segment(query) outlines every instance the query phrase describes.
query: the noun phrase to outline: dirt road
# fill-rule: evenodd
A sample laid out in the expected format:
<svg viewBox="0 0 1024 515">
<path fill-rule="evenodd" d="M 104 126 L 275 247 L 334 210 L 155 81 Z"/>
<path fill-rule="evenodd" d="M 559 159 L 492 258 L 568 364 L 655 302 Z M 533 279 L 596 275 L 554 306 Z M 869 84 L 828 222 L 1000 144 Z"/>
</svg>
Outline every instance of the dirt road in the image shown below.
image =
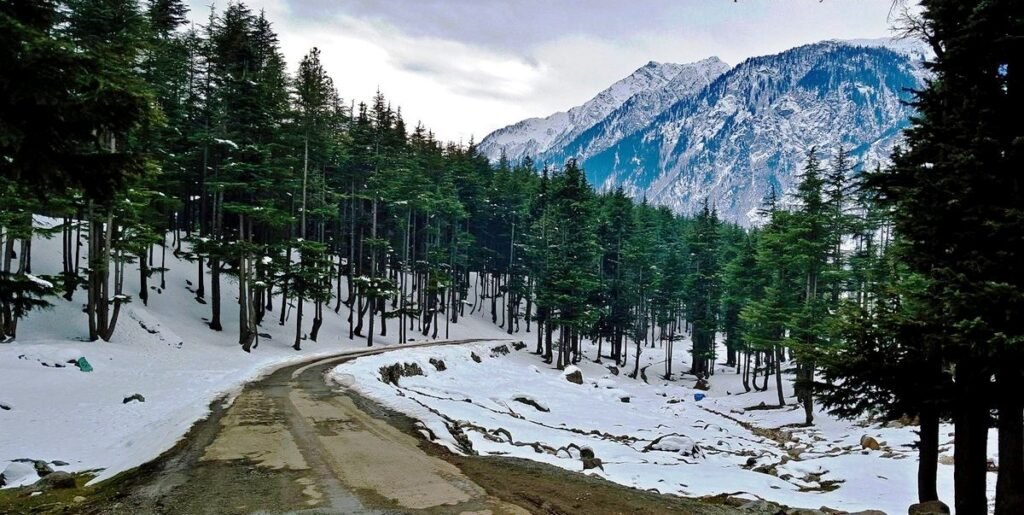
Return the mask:
<svg viewBox="0 0 1024 515">
<path fill-rule="evenodd" d="M 283 368 L 245 388 L 228 408 L 216 404 L 210 417 L 196 425 L 179 445 L 153 462 L 97 486 L 63 494 L 67 499 L 38 498 L 47 505 L 15 507 L 17 513 L 153 514 L 166 515 L 303 513 L 315 514 L 394 513 L 515 514 L 530 513 L 685 513 L 707 515 L 734 514 L 736 509 L 632 489 L 544 464 L 501 457 L 461 457 L 414 436 L 411 419 L 384 409 L 339 385 L 327 385 L 324 374 L 339 363 L 363 356 L 413 347 L 408 345 L 375 349 Z M 453 345 L 472 342 L 468 340 L 415 345 Z M 69 502 L 70 496 L 82 493 L 84 501 Z"/>
<path fill-rule="evenodd" d="M 128 487 L 128 493 L 118 502 L 99 508 L 100 513 L 200 514 L 299 513 L 391 513 L 395 512 L 520 514 L 530 512 L 493 497 L 447 461 L 424 453 L 416 439 L 363 410 L 346 390 L 328 386 L 323 375 L 339 363 L 363 356 L 397 349 L 391 346 L 284 368 L 245 388 L 228 408 L 217 410 L 191 432 L 187 441 L 143 474 L 146 479 Z M 441 345 L 469 343 L 465 340 L 426 344 Z"/>
</svg>

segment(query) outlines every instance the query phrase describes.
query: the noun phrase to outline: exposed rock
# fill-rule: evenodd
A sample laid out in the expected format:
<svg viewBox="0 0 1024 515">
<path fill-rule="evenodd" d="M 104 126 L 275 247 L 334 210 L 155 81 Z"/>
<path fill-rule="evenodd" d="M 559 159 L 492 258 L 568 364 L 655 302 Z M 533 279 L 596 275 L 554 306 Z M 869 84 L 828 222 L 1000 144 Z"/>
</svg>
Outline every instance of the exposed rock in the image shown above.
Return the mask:
<svg viewBox="0 0 1024 515">
<path fill-rule="evenodd" d="M 79 504 L 84 502 L 87 500 L 86 497 L 82 496 L 75 496 L 72 501 Z"/>
<path fill-rule="evenodd" d="M 573 367 L 573 369 L 569 370 L 565 373 L 565 377 L 567 381 L 580 385 L 584 384 L 583 383 L 583 378 L 582 371 L 577 368 Z"/>
<path fill-rule="evenodd" d="M 785 515 L 785 510 L 781 505 L 769 501 L 761 500 L 757 500 L 746 503 L 740 506 L 740 509 L 748 512 L 753 515 Z"/>
<path fill-rule="evenodd" d="M 446 427 L 460 449 L 467 455 L 475 455 L 477 454 L 472 445 L 472 442 L 462 429 L 458 423 L 451 423 L 445 422 Z"/>
<path fill-rule="evenodd" d="M 54 466 L 65 466 L 69 465 L 69 463 L 59 460 L 55 460 L 51 462 Z"/>
<path fill-rule="evenodd" d="M 595 455 L 593 449 L 589 447 L 583 447 L 579 449 L 580 459 L 591 459 L 595 458 Z"/>
<path fill-rule="evenodd" d="M 613 376 L 618 376 L 620 372 L 617 366 L 608 366 L 606 367 Z"/>
<path fill-rule="evenodd" d="M 708 381 L 703 378 L 699 378 L 694 386 L 694 388 L 699 390 L 706 391 L 710 389 L 710 385 Z"/>
<path fill-rule="evenodd" d="M 603 464 L 601 459 L 596 457 L 592 458 L 581 458 L 583 465 L 583 470 L 598 468 L 603 471 Z"/>
<path fill-rule="evenodd" d="M 521 341 L 517 341 L 512 344 L 514 349 L 514 350 L 519 351 L 527 347 L 525 343 Z"/>
<path fill-rule="evenodd" d="M 76 488 L 75 478 L 70 473 L 62 471 L 56 471 L 40 479 L 36 484 L 44 489 L 71 489 Z"/>
<path fill-rule="evenodd" d="M 908 509 L 908 515 L 949 515 L 951 512 L 949 507 L 945 503 L 936 500 L 919 503 L 911 505 Z"/>
<path fill-rule="evenodd" d="M 379 368 L 379 372 L 383 382 L 397 386 L 401 377 L 420 376 L 424 375 L 422 370 L 417 363 L 396 363 L 391 365 Z"/>
<path fill-rule="evenodd" d="M 36 472 L 40 477 L 44 477 L 54 472 L 53 468 L 45 461 L 40 460 L 36 460 L 33 464 Z"/>
<path fill-rule="evenodd" d="M 504 355 L 509 355 L 510 351 L 507 345 L 499 345 L 491 349 L 491 356 Z"/>
<path fill-rule="evenodd" d="M 951 466 L 954 465 L 954 457 L 951 455 L 947 455 L 943 454 L 938 457 L 938 463 L 943 465 L 947 465 Z"/>
<path fill-rule="evenodd" d="M 135 401 L 141 402 L 145 402 L 145 399 L 143 395 L 137 393 L 123 398 L 123 404 L 126 404 Z"/>
<path fill-rule="evenodd" d="M 9 405 L 1 403 L 0 404 L 0 410 L 8 411 L 12 409 Z"/>
<path fill-rule="evenodd" d="M 481 358 L 474 352 L 471 352 L 470 356 L 471 358 L 474 362 L 479 363 L 481 362 Z"/>
<path fill-rule="evenodd" d="M 865 435 L 861 437 L 860 444 L 862 449 L 879 450 L 881 449 L 881 445 L 879 443 L 876 439 L 870 436 Z"/>
<path fill-rule="evenodd" d="M 437 371 L 446 371 L 446 365 L 444 361 L 438 358 L 430 358 L 429 363 L 434 366 Z"/>
<path fill-rule="evenodd" d="M 539 411 L 544 412 L 549 412 L 550 410 L 533 399 L 528 397 L 522 396 L 513 397 L 513 400 L 533 407 Z"/>
<path fill-rule="evenodd" d="M 624 396 L 619 398 L 622 403 L 630 403 L 630 399 L 631 400 L 629 396 Z"/>
</svg>

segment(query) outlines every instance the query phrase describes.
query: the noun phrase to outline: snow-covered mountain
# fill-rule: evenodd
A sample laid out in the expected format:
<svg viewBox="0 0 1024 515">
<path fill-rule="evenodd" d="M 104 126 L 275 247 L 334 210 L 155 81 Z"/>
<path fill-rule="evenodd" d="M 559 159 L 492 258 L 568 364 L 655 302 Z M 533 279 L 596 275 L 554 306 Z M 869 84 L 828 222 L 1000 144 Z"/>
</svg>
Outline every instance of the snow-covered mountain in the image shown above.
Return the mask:
<svg viewBox="0 0 1024 515">
<path fill-rule="evenodd" d="M 624 104 L 637 100 L 644 109 L 637 111 L 640 117 L 648 120 L 684 96 L 695 93 L 730 68 L 715 56 L 696 63 L 687 64 L 659 63 L 652 61 L 599 93 L 594 98 L 565 112 L 557 112 L 545 118 L 530 118 L 495 131 L 483 139 L 478 147 L 484 154 L 494 160 L 498 159 L 503 151 L 510 160 L 517 161 L 527 156 L 535 158 L 549 152 L 558 153 L 581 135 L 622 108 Z M 632 121 L 639 127 L 647 123 Z"/>
<path fill-rule="evenodd" d="M 905 102 L 911 98 L 910 89 L 921 86 L 925 71 L 921 62 L 929 55 L 921 43 L 887 40 L 828 41 L 795 48 L 775 55 L 751 58 L 722 74 L 711 67 L 706 85 L 692 76 L 689 83 L 676 85 L 679 74 L 662 87 L 637 92 L 598 122 L 570 138 L 551 139 L 547 145 L 508 153 L 511 159 L 527 155 L 542 163 L 560 164 L 572 156 L 580 160 L 591 182 L 603 189 L 621 186 L 629 193 L 684 213 L 693 212 L 704 198 L 709 198 L 724 218 L 747 225 L 771 185 L 783 192 L 790 189 L 810 147 L 817 147 L 825 159 L 843 145 L 862 168 L 885 162 L 913 111 Z M 673 100 L 665 91 L 680 91 Z M 687 85 L 697 91 L 686 92 Z"/>
</svg>

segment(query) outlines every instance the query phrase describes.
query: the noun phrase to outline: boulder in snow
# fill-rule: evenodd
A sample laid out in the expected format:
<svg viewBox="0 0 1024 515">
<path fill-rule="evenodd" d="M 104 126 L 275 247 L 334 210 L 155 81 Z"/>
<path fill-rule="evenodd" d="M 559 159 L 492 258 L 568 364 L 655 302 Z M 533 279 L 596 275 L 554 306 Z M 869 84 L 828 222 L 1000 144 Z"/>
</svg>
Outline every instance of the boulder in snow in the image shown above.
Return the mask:
<svg viewBox="0 0 1024 515">
<path fill-rule="evenodd" d="M 551 410 L 549 408 L 532 397 L 527 395 L 515 395 L 512 400 L 528 405 L 533 407 L 539 411 L 544 412 L 548 412 Z"/>
<path fill-rule="evenodd" d="M 134 401 L 142 402 L 146 402 L 144 396 L 138 393 L 123 398 L 123 405 Z"/>
<path fill-rule="evenodd" d="M 446 371 L 446 365 L 444 361 L 438 358 L 430 358 L 429 363 L 434 366 L 437 371 Z"/>
<path fill-rule="evenodd" d="M 860 443 L 863 449 L 880 450 L 881 446 L 878 441 L 874 438 L 867 435 L 861 437 Z"/>
<path fill-rule="evenodd" d="M 570 366 L 565 368 L 563 372 L 564 377 L 570 382 L 581 385 L 583 384 L 583 378 L 582 371 L 578 367 Z"/>
<path fill-rule="evenodd" d="M 37 460 L 33 462 L 33 466 L 36 472 L 40 477 L 44 477 L 54 472 L 53 468 L 45 461 L 41 460 Z"/>
</svg>

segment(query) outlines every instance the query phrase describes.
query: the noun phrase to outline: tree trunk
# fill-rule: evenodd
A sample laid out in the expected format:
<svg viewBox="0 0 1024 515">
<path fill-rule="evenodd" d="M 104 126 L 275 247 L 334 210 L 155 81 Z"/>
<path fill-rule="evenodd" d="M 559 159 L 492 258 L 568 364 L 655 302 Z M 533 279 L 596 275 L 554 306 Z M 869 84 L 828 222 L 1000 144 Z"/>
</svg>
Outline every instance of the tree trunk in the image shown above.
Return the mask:
<svg viewBox="0 0 1024 515">
<path fill-rule="evenodd" d="M 779 407 L 785 406 L 782 376 L 782 354 L 783 350 L 781 345 L 775 345 L 775 357 L 774 361 L 776 370 L 776 385 L 778 397 L 778 403 Z M 766 377 L 767 379 L 767 372 Z"/>
<path fill-rule="evenodd" d="M 987 461 L 988 404 L 985 397 L 986 393 L 984 386 L 986 377 L 980 363 L 969 359 L 964 359 L 957 363 L 955 373 L 959 394 L 955 402 L 953 416 L 955 425 L 954 482 L 955 512 L 959 514 L 983 514 L 987 512 L 987 495 L 986 491 Z"/>
<path fill-rule="evenodd" d="M 999 515 L 1024 514 L 1024 438 L 1024 400 L 1021 396 L 1023 382 L 1016 353 L 1012 355 L 1002 359 L 998 377 L 998 444 L 999 466 L 996 488 L 995 514 Z"/>
<path fill-rule="evenodd" d="M 936 488 L 939 447 L 939 418 L 938 411 L 932 406 L 924 405 L 919 415 L 920 427 L 918 450 L 919 454 L 918 479 L 918 495 L 920 503 L 939 499 Z"/>
</svg>

